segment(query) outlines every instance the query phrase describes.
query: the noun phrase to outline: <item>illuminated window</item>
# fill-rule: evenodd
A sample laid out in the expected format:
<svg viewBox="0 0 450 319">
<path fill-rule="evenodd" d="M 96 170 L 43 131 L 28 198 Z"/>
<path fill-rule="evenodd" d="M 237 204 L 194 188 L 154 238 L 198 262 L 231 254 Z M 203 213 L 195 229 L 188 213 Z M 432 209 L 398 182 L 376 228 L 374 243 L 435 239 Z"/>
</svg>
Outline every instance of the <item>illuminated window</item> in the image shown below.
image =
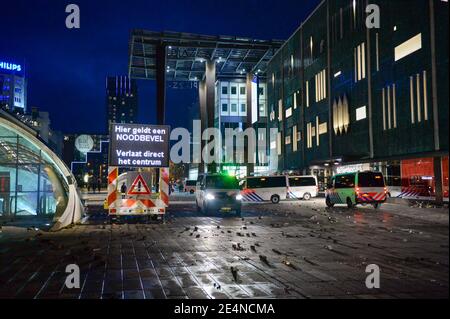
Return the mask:
<svg viewBox="0 0 450 319">
<path fill-rule="evenodd" d="M 326 71 L 324 69 L 315 76 L 315 85 L 316 93 L 315 91 L 316 98 L 316 102 L 318 102 L 326 98 Z"/>
<path fill-rule="evenodd" d="M 396 99 L 396 86 L 397 85 L 393 84 L 382 89 L 382 106 L 383 126 L 383 130 L 389 130 L 397 127 Z"/>
<path fill-rule="evenodd" d="M 298 142 L 297 144 L 298 140 L 297 135 L 298 134 L 297 130 L 297 126 L 295 126 L 297 125 L 293 126 L 292 133 L 293 147 L 293 151 L 296 152 L 298 148 Z"/>
<path fill-rule="evenodd" d="M 356 111 L 356 121 L 357 121 L 361 120 L 366 119 L 367 116 L 366 111 L 366 106 L 362 106 L 364 107 L 357 108 Z"/>
<path fill-rule="evenodd" d="M 312 133 L 313 135 L 312 123 L 307 123 L 307 133 L 306 131 L 307 135 L 307 148 L 312 148 Z"/>
<path fill-rule="evenodd" d="M 286 112 L 285 117 L 288 118 L 291 116 L 292 116 L 292 108 L 288 108 L 287 110 L 286 108 L 285 114 Z"/>
<path fill-rule="evenodd" d="M 422 47 L 422 38 L 421 33 L 420 33 L 415 36 L 404 42 L 396 47 L 395 48 L 395 61 L 397 61 L 421 49 Z"/>
<path fill-rule="evenodd" d="M 306 81 L 306 87 L 305 91 L 306 97 L 306 107 L 309 107 L 309 81 Z"/>
<path fill-rule="evenodd" d="M 278 120 L 281 122 L 283 119 L 283 115 L 282 117 L 283 113 L 282 100 L 280 99 L 278 103 Z"/>
<path fill-rule="evenodd" d="M 364 42 L 358 46 L 354 49 L 354 67 L 355 79 L 354 77 L 355 82 L 357 82 L 361 80 L 366 78 L 366 69 L 365 48 L 365 44 Z"/>
<path fill-rule="evenodd" d="M 280 155 L 282 154 L 282 146 L 281 148 L 282 137 L 281 132 L 278 132 L 277 135 L 277 154 Z"/>
<path fill-rule="evenodd" d="M 422 74 L 418 74 L 410 77 L 410 102 L 411 124 L 418 123 L 423 121 L 427 121 L 429 117 L 428 110 L 428 104 L 427 81 L 427 72 L 423 70 Z"/>
<path fill-rule="evenodd" d="M 287 145 L 291 144 L 291 136 L 289 135 L 288 134 L 285 138 L 285 144 Z"/>
</svg>

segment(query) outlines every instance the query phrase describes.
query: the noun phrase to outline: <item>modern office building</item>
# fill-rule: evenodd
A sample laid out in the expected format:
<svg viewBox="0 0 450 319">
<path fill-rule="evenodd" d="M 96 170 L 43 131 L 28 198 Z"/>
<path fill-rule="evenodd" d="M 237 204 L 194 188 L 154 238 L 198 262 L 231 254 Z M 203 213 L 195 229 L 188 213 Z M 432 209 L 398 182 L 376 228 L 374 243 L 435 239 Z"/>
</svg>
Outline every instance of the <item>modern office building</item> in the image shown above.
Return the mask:
<svg viewBox="0 0 450 319">
<path fill-rule="evenodd" d="M 256 123 L 258 118 L 267 118 L 267 103 L 266 96 L 267 88 L 265 82 L 260 82 L 256 75 L 251 82 L 251 87 L 247 87 L 248 83 L 242 79 L 236 79 L 218 80 L 216 83 L 214 122 L 214 126 L 219 129 L 224 139 L 226 135 L 226 129 L 245 131 L 248 127 L 252 127 Z M 221 166 L 223 170 L 227 170 L 233 173 L 237 176 L 243 177 L 247 175 L 247 168 L 246 164 L 238 165 L 231 163 L 224 162 Z M 268 169 L 259 165 L 255 165 L 253 173 L 257 173 Z M 245 153 L 239 154 L 235 152 L 234 157 L 240 157 L 242 162 L 245 162 Z M 247 119 L 248 112 L 247 107 L 252 107 L 252 119 Z M 251 96 L 251 100 L 248 99 L 247 89 L 252 89 Z M 226 146 L 222 144 L 224 157 L 225 156 Z M 256 164 L 258 164 L 256 157 L 255 159 Z"/>
<path fill-rule="evenodd" d="M 38 137 L 35 131 L 4 110 L 0 110 L 0 218 L 8 218 L 34 216 L 53 217 L 55 230 L 80 220 L 83 209 L 78 193 L 76 181 L 70 171 L 60 158 L 44 143 Z"/>
<path fill-rule="evenodd" d="M 23 63 L 14 62 L 8 61 L 0 57 L 0 108 L 7 109 L 5 110 L 21 113 L 25 113 L 27 110 L 27 80 L 25 74 L 25 67 Z"/>
<path fill-rule="evenodd" d="M 107 130 L 109 133 L 109 127 L 111 123 L 137 123 L 138 103 L 138 95 L 136 82 L 137 81 L 126 76 L 116 76 L 114 77 L 107 77 L 106 82 L 106 96 L 107 118 Z"/>
<path fill-rule="evenodd" d="M 322 186 L 326 184 L 332 174 L 345 171 L 371 169 L 380 170 L 385 174 L 393 196 L 423 199 L 448 199 L 448 113 L 449 107 L 448 84 L 448 2 L 435 0 L 390 1 L 384 0 L 324 0 L 301 25 L 269 62 L 267 70 L 268 127 L 278 128 L 277 144 L 270 145 L 277 148 L 278 172 L 311 173 L 318 176 Z M 379 9 L 380 28 L 366 28 L 366 9 L 369 3 Z"/>
</svg>

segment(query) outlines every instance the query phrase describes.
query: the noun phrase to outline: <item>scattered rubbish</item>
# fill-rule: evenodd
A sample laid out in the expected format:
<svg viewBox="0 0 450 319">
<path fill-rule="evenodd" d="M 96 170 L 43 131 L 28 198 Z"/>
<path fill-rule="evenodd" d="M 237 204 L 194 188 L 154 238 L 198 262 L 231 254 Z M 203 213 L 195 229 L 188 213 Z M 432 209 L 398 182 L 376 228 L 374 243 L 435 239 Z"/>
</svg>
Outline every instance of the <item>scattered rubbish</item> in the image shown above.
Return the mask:
<svg viewBox="0 0 450 319">
<path fill-rule="evenodd" d="M 217 225 L 217 229 L 220 229 L 220 225 Z"/>
<path fill-rule="evenodd" d="M 248 233 L 245 234 L 247 235 L 245 236 L 250 237 L 250 234 Z"/>
<path fill-rule="evenodd" d="M 254 245 L 251 245 L 250 248 L 252 251 L 256 252 L 256 249 Z"/>
<path fill-rule="evenodd" d="M 245 226 L 242 227 L 243 230 L 247 230 L 247 227 Z"/>
<path fill-rule="evenodd" d="M 245 250 L 241 245 L 240 243 L 233 243 L 232 246 L 233 249 L 239 251 L 243 251 Z"/>
<path fill-rule="evenodd" d="M 237 282 L 238 280 L 238 269 L 232 266 L 231 268 L 230 266 L 230 270 L 232 274 L 234 281 Z"/>
<path fill-rule="evenodd" d="M 282 263 L 291 268 L 295 270 L 297 270 L 297 269 L 291 262 L 287 260 L 283 260 Z"/>
<path fill-rule="evenodd" d="M 283 254 L 279 251 L 275 249 L 272 249 L 273 252 L 279 255 L 281 255 Z"/>
<path fill-rule="evenodd" d="M 324 246 L 325 248 L 331 251 L 332 249 L 333 251 L 333 247 L 331 245 L 328 245 Z"/>
<path fill-rule="evenodd" d="M 242 233 L 238 232 L 237 231 L 236 235 L 242 237 L 244 236 Z"/>
<path fill-rule="evenodd" d="M 308 263 L 312 265 L 317 266 L 317 264 L 313 262 L 306 257 L 303 257 L 303 260 Z"/>
<path fill-rule="evenodd" d="M 253 237 L 257 237 L 256 233 L 252 232 L 254 233 L 251 233 Z"/>
<path fill-rule="evenodd" d="M 196 238 L 200 238 L 200 234 L 198 234 L 197 233 Z"/>
<path fill-rule="evenodd" d="M 221 286 L 219 284 L 215 283 L 214 282 L 213 287 L 219 290 L 221 289 Z"/>
<path fill-rule="evenodd" d="M 198 231 L 198 227 L 196 227 L 198 226 L 194 227 L 194 232 Z"/>
<path fill-rule="evenodd" d="M 267 257 L 263 255 L 259 255 L 259 259 L 268 266 L 270 266 L 269 261 L 268 263 Z"/>
</svg>

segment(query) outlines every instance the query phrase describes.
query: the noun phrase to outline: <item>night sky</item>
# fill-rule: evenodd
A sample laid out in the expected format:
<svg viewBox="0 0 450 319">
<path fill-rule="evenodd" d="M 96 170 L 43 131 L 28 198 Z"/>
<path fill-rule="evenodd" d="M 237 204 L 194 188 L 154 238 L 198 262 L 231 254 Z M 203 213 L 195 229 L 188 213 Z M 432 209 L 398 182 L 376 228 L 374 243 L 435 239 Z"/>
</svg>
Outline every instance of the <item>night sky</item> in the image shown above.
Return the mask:
<svg viewBox="0 0 450 319">
<path fill-rule="evenodd" d="M 49 111 L 53 129 L 69 132 L 103 133 L 105 126 L 105 76 L 110 75 L 125 75 L 128 71 L 128 44 L 130 31 L 135 27 L 155 31 L 171 31 L 218 35 L 231 35 L 265 39 L 287 39 L 318 4 L 320 0 L 229 0 L 225 1 L 183 0 L 75 0 L 71 1 L 51 0 L 14 0 L 2 2 L 0 9 L 0 29 L 2 33 L 0 44 L 0 59 L 26 63 L 28 80 L 28 108 L 38 106 L 40 110 Z M 168 90 L 166 120 L 172 126 L 187 125 L 184 110 L 195 102 L 197 91 Z M 139 81 L 139 120 L 143 123 L 155 123 L 155 85 L 153 81 Z M 81 29 L 67 29 L 65 25 L 65 6 L 71 3 L 79 5 L 81 13 Z"/>
</svg>

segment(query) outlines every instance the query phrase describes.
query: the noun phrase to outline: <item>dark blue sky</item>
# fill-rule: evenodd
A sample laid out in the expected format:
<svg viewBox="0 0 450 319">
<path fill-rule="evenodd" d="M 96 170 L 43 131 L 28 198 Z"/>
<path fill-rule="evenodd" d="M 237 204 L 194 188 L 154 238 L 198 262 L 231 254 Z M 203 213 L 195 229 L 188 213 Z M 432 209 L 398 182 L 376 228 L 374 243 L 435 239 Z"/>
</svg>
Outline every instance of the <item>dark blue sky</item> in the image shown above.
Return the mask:
<svg viewBox="0 0 450 319">
<path fill-rule="evenodd" d="M 320 1 L 316 0 L 230 0 L 224 1 L 208 0 L 74 0 L 70 1 L 54 0 L 16 0 L 2 3 L 0 14 L 0 29 L 2 33 L 0 44 L 0 58 L 26 62 L 28 80 L 28 107 L 35 106 L 50 112 L 53 128 L 67 132 L 78 132 L 101 133 L 105 125 L 105 76 L 127 74 L 129 33 L 132 28 L 139 28 L 160 31 L 174 31 L 218 35 L 233 35 L 265 39 L 287 39 Z M 185 121 L 185 109 L 194 102 L 196 92 L 167 91 L 167 118 L 170 125 L 179 125 Z M 153 81 L 139 81 L 139 113 L 141 122 L 154 123 L 155 105 L 155 89 Z M 81 29 L 66 29 L 65 24 L 65 6 L 71 3 L 79 4 L 81 14 Z"/>
</svg>

